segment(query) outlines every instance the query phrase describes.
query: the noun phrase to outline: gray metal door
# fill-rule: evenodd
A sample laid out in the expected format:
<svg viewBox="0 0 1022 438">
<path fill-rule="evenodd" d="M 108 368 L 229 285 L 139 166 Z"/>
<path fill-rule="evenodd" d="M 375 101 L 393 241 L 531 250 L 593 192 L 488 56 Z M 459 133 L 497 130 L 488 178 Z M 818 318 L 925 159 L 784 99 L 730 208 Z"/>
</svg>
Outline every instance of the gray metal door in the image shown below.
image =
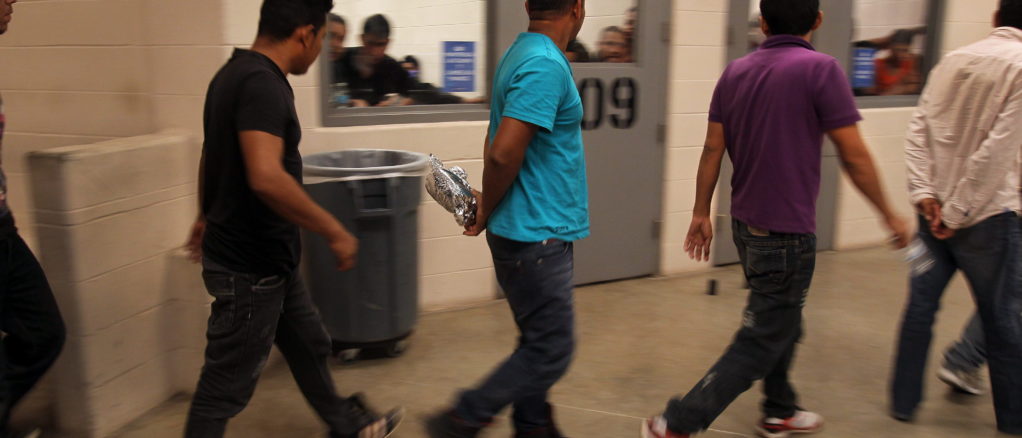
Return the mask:
<svg viewBox="0 0 1022 438">
<path fill-rule="evenodd" d="M 573 64 L 577 83 L 585 105 L 584 134 L 589 182 L 592 237 L 577 243 L 575 255 L 575 276 L 577 285 L 649 275 L 657 272 L 659 259 L 659 225 L 662 209 L 668 51 L 671 10 L 671 2 L 659 0 L 640 0 L 635 3 L 618 0 L 587 0 L 588 17 L 586 25 L 603 27 L 617 22 L 620 18 L 609 15 L 616 10 L 623 17 L 630 7 L 638 5 L 638 24 L 635 39 L 635 63 L 609 63 L 597 62 Z M 528 25 L 522 1 L 491 1 L 492 52 L 500 55 Z"/>
<path fill-rule="evenodd" d="M 836 207 L 836 197 L 840 175 L 840 163 L 836 150 L 830 141 L 825 140 L 823 151 L 820 194 L 817 203 L 817 229 L 818 251 L 833 249 L 834 241 Z M 733 168 L 729 159 L 725 158 L 722 168 L 717 190 L 717 199 L 718 211 L 715 223 L 715 235 L 713 263 L 718 266 L 739 263 L 739 256 L 733 241 L 731 226 L 731 179 L 733 175 Z M 728 61 L 737 59 L 755 49 L 751 42 L 757 38 L 758 1 L 746 0 L 730 0 Z M 822 51 L 830 53 L 827 49 L 845 47 L 847 41 L 838 42 L 833 40 L 833 35 L 844 35 L 846 30 L 850 36 L 849 23 L 826 21 L 824 26 L 830 26 L 827 33 L 822 35 L 826 41 L 821 41 L 821 34 L 814 35 L 814 44 Z M 821 9 L 838 6 L 840 0 L 821 0 Z"/>
</svg>

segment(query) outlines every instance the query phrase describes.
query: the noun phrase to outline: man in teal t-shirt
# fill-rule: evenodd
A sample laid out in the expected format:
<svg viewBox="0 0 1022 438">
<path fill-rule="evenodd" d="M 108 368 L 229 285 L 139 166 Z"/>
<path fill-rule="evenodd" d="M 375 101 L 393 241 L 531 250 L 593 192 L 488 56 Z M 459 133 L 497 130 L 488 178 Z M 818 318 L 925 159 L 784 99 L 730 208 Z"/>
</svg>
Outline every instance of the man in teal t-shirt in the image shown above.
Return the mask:
<svg viewBox="0 0 1022 438">
<path fill-rule="evenodd" d="M 527 7 L 530 18 L 529 32 L 521 34 L 504 56 L 495 73 L 491 109 L 491 122 L 486 144 L 483 195 L 479 195 L 477 222 L 467 227 L 465 235 L 478 236 L 486 229 L 497 278 L 505 293 L 521 334 L 517 350 L 478 387 L 463 393 L 455 409 L 429 419 L 427 426 L 430 438 L 476 437 L 500 410 L 512 404 L 516 437 L 560 438 L 547 397 L 549 389 L 566 373 L 574 351 L 573 268 L 573 242 L 589 236 L 588 195 L 581 125 L 583 106 L 565 53 L 568 43 L 576 38 L 585 17 L 584 0 L 528 0 Z"/>
</svg>

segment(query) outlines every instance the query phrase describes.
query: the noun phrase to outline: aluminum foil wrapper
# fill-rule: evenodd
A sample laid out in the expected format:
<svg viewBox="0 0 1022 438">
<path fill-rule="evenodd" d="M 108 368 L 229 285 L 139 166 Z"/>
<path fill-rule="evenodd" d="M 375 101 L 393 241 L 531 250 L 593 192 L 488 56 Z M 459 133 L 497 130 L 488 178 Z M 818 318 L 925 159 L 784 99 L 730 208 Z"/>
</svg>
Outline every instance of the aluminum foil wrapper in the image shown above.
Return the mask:
<svg viewBox="0 0 1022 438">
<path fill-rule="evenodd" d="M 456 222 L 462 226 L 474 224 L 476 219 L 477 201 L 467 180 L 467 173 L 460 167 L 445 168 L 443 162 L 435 156 L 430 155 L 429 165 L 430 169 L 425 179 L 426 190 L 437 202 L 449 212 L 454 214 Z"/>
</svg>

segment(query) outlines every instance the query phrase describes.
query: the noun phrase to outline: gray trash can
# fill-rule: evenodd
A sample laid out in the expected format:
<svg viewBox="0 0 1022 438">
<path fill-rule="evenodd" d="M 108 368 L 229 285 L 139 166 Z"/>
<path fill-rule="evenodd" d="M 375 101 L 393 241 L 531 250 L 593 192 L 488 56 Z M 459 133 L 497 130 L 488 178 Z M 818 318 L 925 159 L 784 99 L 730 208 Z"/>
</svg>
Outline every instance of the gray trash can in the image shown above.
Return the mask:
<svg viewBox="0 0 1022 438">
<path fill-rule="evenodd" d="M 347 272 L 337 272 L 335 258 L 324 237 L 303 230 L 302 275 L 334 344 L 334 352 L 346 360 L 353 360 L 361 350 L 374 349 L 393 357 L 403 352 L 417 320 L 418 310 L 418 212 L 423 190 L 423 177 L 428 161 L 428 156 L 409 152 L 381 150 L 347 150 L 304 157 L 305 189 L 315 201 L 333 215 L 360 240 L 357 268 Z"/>
</svg>

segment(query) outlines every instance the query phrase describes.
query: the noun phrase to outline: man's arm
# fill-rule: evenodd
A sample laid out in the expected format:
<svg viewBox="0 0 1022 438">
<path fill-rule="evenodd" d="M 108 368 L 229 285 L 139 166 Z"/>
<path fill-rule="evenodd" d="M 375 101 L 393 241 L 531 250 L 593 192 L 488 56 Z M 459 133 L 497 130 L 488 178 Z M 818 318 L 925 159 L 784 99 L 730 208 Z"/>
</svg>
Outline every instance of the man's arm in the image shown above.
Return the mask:
<svg viewBox="0 0 1022 438">
<path fill-rule="evenodd" d="M 698 170 L 696 196 L 692 222 L 685 243 L 685 250 L 692 259 L 699 261 L 708 261 L 710 254 L 713 236 L 712 221 L 710 214 L 712 199 L 719 177 L 721 164 L 726 148 L 723 124 L 711 121 L 708 125 L 707 134 Z"/>
<path fill-rule="evenodd" d="M 354 266 L 357 249 L 357 240 L 329 213 L 313 201 L 301 186 L 283 167 L 284 142 L 280 137 L 261 131 L 242 131 L 239 135 L 250 187 L 256 195 L 272 209 L 285 219 L 303 228 L 325 237 L 334 253 L 338 256 L 338 268 L 344 270 Z"/>
<path fill-rule="evenodd" d="M 478 236 L 486 227 L 488 218 L 500 203 L 517 177 L 522 165 L 528 146 L 539 128 L 535 125 L 512 118 L 504 117 L 500 126 L 489 147 L 484 150 L 483 192 L 478 196 L 479 202 L 475 225 L 466 228 L 465 234 L 471 236 Z"/>
<path fill-rule="evenodd" d="M 204 235 L 206 224 L 202 209 L 204 186 L 205 154 L 204 149 L 200 158 L 198 181 L 198 211 L 196 219 L 189 234 L 189 237 L 186 243 L 185 248 L 191 261 L 195 263 L 201 262 L 202 256 L 202 240 Z"/>
<path fill-rule="evenodd" d="M 892 240 L 897 248 L 904 248 L 910 242 L 910 233 L 907 224 L 891 208 L 884 194 L 879 177 L 872 158 L 862 138 L 857 124 L 831 130 L 828 135 L 836 145 L 843 167 L 855 186 L 875 207 L 883 217 L 886 225 L 893 235 Z"/>
</svg>

